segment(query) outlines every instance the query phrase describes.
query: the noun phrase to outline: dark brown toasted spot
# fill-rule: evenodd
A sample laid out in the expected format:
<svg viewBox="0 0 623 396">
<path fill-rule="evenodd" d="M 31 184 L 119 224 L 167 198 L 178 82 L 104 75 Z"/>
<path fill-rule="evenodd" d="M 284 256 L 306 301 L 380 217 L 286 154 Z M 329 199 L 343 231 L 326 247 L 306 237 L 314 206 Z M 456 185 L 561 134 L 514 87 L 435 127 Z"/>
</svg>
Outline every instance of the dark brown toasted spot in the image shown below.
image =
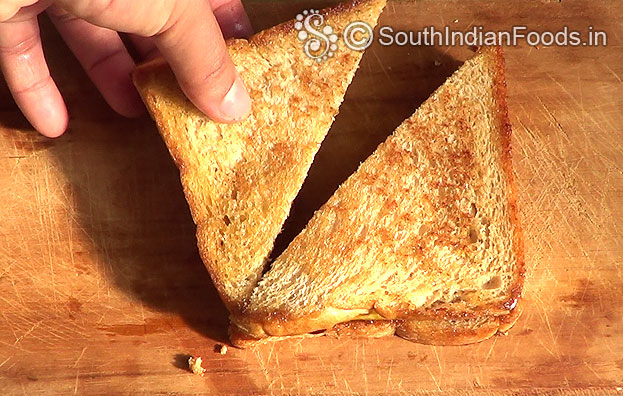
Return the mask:
<svg viewBox="0 0 623 396">
<path fill-rule="evenodd" d="M 500 276 L 494 276 L 485 283 L 482 287 L 484 289 L 495 289 L 499 288 L 502 284 L 502 280 L 501 280 Z"/>
</svg>

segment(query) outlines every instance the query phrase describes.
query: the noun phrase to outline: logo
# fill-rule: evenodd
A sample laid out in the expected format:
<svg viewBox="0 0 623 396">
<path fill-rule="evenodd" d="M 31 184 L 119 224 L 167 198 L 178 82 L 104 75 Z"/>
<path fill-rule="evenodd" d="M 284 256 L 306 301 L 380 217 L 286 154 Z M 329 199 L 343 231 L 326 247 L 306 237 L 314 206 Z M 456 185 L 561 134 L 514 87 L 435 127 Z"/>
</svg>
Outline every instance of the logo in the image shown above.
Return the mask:
<svg viewBox="0 0 623 396">
<path fill-rule="evenodd" d="M 362 51 L 369 47 L 373 41 L 374 33 L 371 26 L 365 22 L 361 21 L 355 21 L 347 25 L 343 33 L 343 38 L 347 47 L 355 51 Z"/>
<path fill-rule="evenodd" d="M 332 27 L 328 25 L 324 25 L 325 20 L 323 15 L 317 10 L 312 9 L 303 11 L 303 13 L 296 16 L 295 29 L 298 31 L 297 36 L 299 40 L 304 42 L 303 49 L 306 55 L 319 63 L 327 60 L 328 58 L 333 57 L 338 48 L 337 42 L 339 37 L 334 31 Z"/>
<path fill-rule="evenodd" d="M 335 31 L 333 27 L 325 23 L 325 18 L 316 8 L 304 11 L 296 16 L 296 20 L 294 24 L 298 39 L 303 42 L 303 50 L 307 56 L 319 63 L 323 62 L 334 56 L 338 49 L 338 44 L 339 36 Z M 355 21 L 347 25 L 344 30 L 342 36 L 346 47 L 352 50 L 362 51 L 371 45 L 373 38 L 373 29 L 366 23 L 362 21 Z"/>
</svg>

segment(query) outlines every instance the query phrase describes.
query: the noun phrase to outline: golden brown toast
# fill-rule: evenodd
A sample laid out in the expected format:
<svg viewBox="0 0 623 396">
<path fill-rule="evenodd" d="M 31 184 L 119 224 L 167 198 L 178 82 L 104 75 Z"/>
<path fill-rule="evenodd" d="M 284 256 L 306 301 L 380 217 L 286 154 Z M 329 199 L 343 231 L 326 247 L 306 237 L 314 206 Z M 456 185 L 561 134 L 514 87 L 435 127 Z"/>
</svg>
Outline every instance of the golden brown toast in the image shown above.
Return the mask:
<svg viewBox="0 0 623 396">
<path fill-rule="evenodd" d="M 313 159 L 331 125 L 362 56 L 362 52 L 350 50 L 342 43 L 331 59 L 319 63 L 306 55 L 295 28 L 293 20 L 259 33 L 247 40 L 228 41 L 229 52 L 252 98 L 252 112 L 247 120 L 233 125 L 213 122 L 197 110 L 183 94 L 168 66 L 161 60 L 139 66 L 134 74 L 134 81 L 179 169 L 184 190 L 197 230 L 198 247 L 202 258 L 222 298 L 230 311 L 235 312 L 249 296 L 261 275 L 275 239 L 288 215 L 292 203 L 304 180 Z M 364 21 L 374 27 L 386 0 L 353 0 L 322 12 L 326 24 L 339 33 L 352 21 Z"/>
<path fill-rule="evenodd" d="M 485 48 L 464 64 L 348 178 L 272 265 L 253 292 L 248 304 L 240 314 L 233 314 L 230 335 L 235 345 L 244 346 L 261 339 L 325 332 L 337 334 L 343 331 L 370 336 L 393 334 L 418 342 L 434 344 L 463 344 L 479 341 L 510 328 L 521 312 L 518 305 L 524 278 L 524 263 L 521 233 L 518 220 L 510 150 L 510 127 L 507 111 L 502 48 Z"/>
</svg>

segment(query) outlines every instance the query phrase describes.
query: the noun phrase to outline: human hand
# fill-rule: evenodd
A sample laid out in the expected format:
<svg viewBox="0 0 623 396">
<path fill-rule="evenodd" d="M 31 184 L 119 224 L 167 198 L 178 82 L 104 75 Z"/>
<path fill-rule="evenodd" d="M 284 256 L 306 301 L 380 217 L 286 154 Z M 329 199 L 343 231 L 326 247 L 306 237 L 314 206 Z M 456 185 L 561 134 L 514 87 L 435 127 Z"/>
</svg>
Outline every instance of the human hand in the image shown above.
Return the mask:
<svg viewBox="0 0 623 396">
<path fill-rule="evenodd" d="M 247 92 L 228 54 L 223 37 L 248 36 L 253 31 L 240 0 L 0 0 L 0 68 L 16 103 L 35 129 L 45 136 L 58 137 L 65 131 L 68 121 L 68 113 L 61 95 L 49 72 L 43 53 L 37 18 L 38 13 L 47 12 L 58 31 L 110 106 L 120 114 L 130 117 L 140 115 L 144 108 L 129 76 L 135 65 L 117 32 L 128 33 L 132 43 L 143 58 L 148 58 L 160 53 L 168 61 L 184 93 L 202 111 L 214 120 L 224 122 L 236 122 L 246 117 L 250 111 L 251 103 Z"/>
</svg>

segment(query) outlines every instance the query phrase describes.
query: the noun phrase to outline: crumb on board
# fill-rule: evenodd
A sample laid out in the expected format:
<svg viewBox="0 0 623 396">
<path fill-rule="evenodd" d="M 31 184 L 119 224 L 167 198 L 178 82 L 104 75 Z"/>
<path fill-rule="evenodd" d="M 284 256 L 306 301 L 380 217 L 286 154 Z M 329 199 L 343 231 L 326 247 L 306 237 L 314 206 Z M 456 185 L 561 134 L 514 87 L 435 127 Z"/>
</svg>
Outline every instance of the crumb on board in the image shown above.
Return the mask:
<svg viewBox="0 0 623 396">
<path fill-rule="evenodd" d="M 201 357 L 194 357 L 190 356 L 188 362 L 190 371 L 197 375 L 203 376 L 206 371 L 206 369 L 202 368 L 201 365 L 202 361 Z"/>
<path fill-rule="evenodd" d="M 228 349 L 227 345 L 223 344 L 218 344 L 218 343 L 214 345 L 213 351 L 222 355 L 223 355 L 227 354 L 228 350 Z"/>
</svg>

